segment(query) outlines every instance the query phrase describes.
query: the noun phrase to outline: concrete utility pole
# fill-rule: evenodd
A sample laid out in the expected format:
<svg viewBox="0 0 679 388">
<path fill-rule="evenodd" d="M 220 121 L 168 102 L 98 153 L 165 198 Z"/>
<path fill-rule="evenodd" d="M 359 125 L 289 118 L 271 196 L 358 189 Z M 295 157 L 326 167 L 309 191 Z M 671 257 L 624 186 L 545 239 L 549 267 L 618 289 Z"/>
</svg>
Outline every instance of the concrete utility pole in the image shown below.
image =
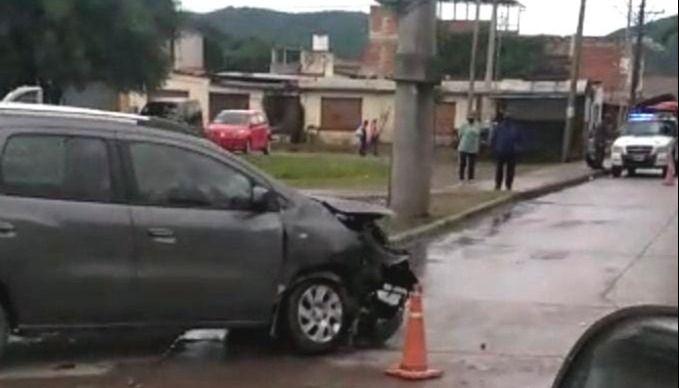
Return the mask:
<svg viewBox="0 0 679 388">
<path fill-rule="evenodd" d="M 632 71 L 632 77 L 630 89 L 630 96 L 629 101 L 630 109 L 636 105 L 637 97 L 637 93 L 639 86 L 641 75 L 641 71 L 643 56 L 643 43 L 645 32 L 646 2 L 646 0 L 642 0 L 640 7 L 639 19 L 638 20 L 636 41 L 634 51 L 634 59 Z"/>
<path fill-rule="evenodd" d="M 634 10 L 633 8 L 634 4 L 634 0 L 628 0 L 627 11 L 627 22 L 625 30 L 624 47 L 624 56 L 627 58 L 632 58 L 631 31 Z M 628 77 L 626 73 L 626 78 L 620 83 L 622 84 L 619 93 L 621 102 L 623 98 L 622 96 L 626 93 L 629 86 L 631 82 L 631 77 Z M 628 106 L 623 106 L 622 102 L 618 112 L 617 123 L 620 124 L 623 122 Z M 631 63 L 628 63 L 628 67 L 632 65 Z"/>
<path fill-rule="evenodd" d="M 440 83 L 440 76 L 436 73 L 434 64 L 437 47 L 436 42 L 436 0 L 403 0 L 395 2 L 382 0 L 383 4 L 394 3 L 399 11 L 398 46 L 396 61 L 395 79 L 397 83 L 395 107 L 395 134 L 393 150 L 390 194 L 391 192 L 390 206 L 401 218 L 413 218 L 427 215 L 429 211 L 433 152 L 434 148 L 435 86 Z"/>
<path fill-rule="evenodd" d="M 575 38 L 575 43 L 571 69 L 571 75 L 570 90 L 567 107 L 566 125 L 564 130 L 562 154 L 561 160 L 565 163 L 569 161 L 570 154 L 575 126 L 577 95 L 577 90 L 581 66 L 582 46 L 583 35 L 586 10 L 586 0 L 581 0 L 581 4 L 577 32 Z"/>
<path fill-rule="evenodd" d="M 484 99 L 483 110 L 483 114 L 486 121 L 492 120 L 492 115 L 490 111 L 490 91 L 491 91 L 494 78 L 496 51 L 496 43 L 498 8 L 499 2 L 498 0 L 493 0 L 492 12 L 490 26 L 486 63 L 485 88 L 487 95 Z"/>
<path fill-rule="evenodd" d="M 470 71 L 468 101 L 468 107 L 467 112 L 468 116 L 472 114 L 476 111 L 475 96 L 476 72 L 476 66 L 477 62 L 480 28 L 481 0 L 476 0 L 476 7 L 475 20 L 471 52 Z"/>
</svg>

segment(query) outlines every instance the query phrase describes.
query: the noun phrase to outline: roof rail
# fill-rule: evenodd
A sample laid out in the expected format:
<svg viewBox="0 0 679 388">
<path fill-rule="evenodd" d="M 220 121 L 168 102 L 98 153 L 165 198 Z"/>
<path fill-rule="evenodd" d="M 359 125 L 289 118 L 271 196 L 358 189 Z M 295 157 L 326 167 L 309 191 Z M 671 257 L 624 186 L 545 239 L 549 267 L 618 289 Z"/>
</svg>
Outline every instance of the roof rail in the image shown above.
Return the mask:
<svg viewBox="0 0 679 388">
<path fill-rule="evenodd" d="M 37 104 L 11 103 L 0 103 L 0 114 L 13 113 L 40 116 L 56 116 L 74 118 L 83 118 L 106 121 L 113 121 L 131 123 L 147 122 L 149 118 L 145 116 L 115 112 L 91 109 L 51 105 Z"/>
</svg>

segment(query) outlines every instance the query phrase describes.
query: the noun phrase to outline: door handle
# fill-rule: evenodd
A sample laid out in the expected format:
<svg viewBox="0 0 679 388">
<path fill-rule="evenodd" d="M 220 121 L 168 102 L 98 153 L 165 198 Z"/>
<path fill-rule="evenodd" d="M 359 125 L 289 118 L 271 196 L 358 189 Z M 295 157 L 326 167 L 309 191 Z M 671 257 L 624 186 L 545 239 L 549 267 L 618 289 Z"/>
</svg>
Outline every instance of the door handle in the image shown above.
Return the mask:
<svg viewBox="0 0 679 388">
<path fill-rule="evenodd" d="M 0 221 L 0 238 L 11 238 L 16 237 L 16 231 L 15 227 L 11 224 L 6 222 Z"/>
<path fill-rule="evenodd" d="M 155 241 L 159 243 L 168 244 L 176 244 L 176 238 L 174 233 L 172 230 L 165 228 L 150 228 L 147 232 L 149 237 Z"/>
</svg>

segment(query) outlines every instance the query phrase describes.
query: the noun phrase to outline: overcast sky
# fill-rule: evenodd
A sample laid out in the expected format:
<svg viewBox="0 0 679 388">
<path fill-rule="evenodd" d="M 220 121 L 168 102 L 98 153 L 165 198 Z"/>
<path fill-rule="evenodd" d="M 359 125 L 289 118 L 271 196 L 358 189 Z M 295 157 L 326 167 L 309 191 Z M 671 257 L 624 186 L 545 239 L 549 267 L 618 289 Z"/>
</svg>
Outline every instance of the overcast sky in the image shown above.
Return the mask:
<svg viewBox="0 0 679 388">
<path fill-rule="evenodd" d="M 580 0 L 520 0 L 527 7 L 522 17 L 522 33 L 529 34 L 552 34 L 567 35 L 575 32 Z M 181 0 L 185 9 L 198 12 L 205 12 L 229 6 L 243 7 L 242 6 L 266 8 L 290 12 L 310 12 L 326 10 L 364 11 L 368 13 L 370 5 L 375 2 L 368 0 L 195 0 Z M 585 34 L 590 35 L 605 35 L 626 24 L 626 11 L 628 0 L 589 0 Z M 676 0 L 648 0 L 649 10 L 654 11 L 665 10 L 665 16 L 677 14 L 678 5 Z M 443 15 L 451 15 L 452 10 L 447 9 Z M 637 7 L 641 0 L 634 0 Z M 460 7 L 458 12 L 464 12 L 464 8 Z"/>
</svg>

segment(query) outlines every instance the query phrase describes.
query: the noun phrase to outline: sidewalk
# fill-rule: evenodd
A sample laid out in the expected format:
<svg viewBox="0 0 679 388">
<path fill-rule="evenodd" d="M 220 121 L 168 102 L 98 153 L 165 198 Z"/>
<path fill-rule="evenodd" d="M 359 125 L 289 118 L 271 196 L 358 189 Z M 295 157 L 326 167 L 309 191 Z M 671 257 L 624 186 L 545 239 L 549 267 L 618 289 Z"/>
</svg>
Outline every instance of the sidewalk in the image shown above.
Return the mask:
<svg viewBox="0 0 679 388">
<path fill-rule="evenodd" d="M 574 163 L 546 165 L 534 168 L 519 167 L 515 184 L 514 193 L 524 193 L 545 186 L 557 184 L 561 182 L 591 177 L 594 172 L 581 162 Z M 379 198 L 387 199 L 388 194 L 386 190 L 340 190 L 302 190 L 306 195 L 329 196 L 359 200 L 373 200 Z M 450 194 L 458 192 L 481 191 L 493 191 L 495 185 L 493 179 L 483 179 L 471 184 L 461 183 L 442 185 L 438 182 L 433 182 L 432 194 Z"/>
<path fill-rule="evenodd" d="M 538 196 L 587 181 L 601 175 L 602 172 L 590 170 L 582 161 L 574 163 L 543 166 L 536 168 L 519 170 L 514 191 L 494 191 L 495 184 L 493 179 L 484 179 L 474 183 L 459 183 L 432 189 L 432 201 L 429 217 L 415 220 L 393 220 L 387 227 L 393 243 L 403 243 L 440 232 L 462 221 L 499 206 L 515 201 Z M 308 190 L 305 194 L 312 195 L 331 196 L 383 204 L 387 204 L 387 193 L 383 191 L 314 190 Z"/>
</svg>

